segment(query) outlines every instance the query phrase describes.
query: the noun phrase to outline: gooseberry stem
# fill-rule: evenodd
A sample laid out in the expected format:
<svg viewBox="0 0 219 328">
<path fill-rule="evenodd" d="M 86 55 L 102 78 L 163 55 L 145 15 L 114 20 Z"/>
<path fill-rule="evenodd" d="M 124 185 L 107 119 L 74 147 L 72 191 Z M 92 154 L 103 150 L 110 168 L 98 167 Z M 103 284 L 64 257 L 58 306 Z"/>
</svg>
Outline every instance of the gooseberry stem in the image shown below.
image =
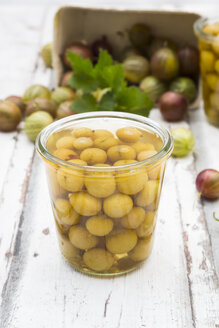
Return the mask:
<svg viewBox="0 0 219 328">
<path fill-rule="evenodd" d="M 213 218 L 217 221 L 219 221 L 219 220 L 216 216 L 215 212 L 213 212 Z"/>
<path fill-rule="evenodd" d="M 192 152 L 197 155 L 199 155 L 199 153 L 195 148 Z"/>
</svg>

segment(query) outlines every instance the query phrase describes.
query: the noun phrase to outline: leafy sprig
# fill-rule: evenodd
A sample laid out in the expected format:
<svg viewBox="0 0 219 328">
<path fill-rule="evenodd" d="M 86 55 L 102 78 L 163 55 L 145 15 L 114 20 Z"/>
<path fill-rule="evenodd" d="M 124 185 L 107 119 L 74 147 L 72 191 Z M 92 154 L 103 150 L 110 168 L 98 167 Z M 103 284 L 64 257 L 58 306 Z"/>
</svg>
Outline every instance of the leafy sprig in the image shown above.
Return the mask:
<svg viewBox="0 0 219 328">
<path fill-rule="evenodd" d="M 121 64 L 114 64 L 111 55 L 105 50 L 101 50 L 97 64 L 93 65 L 90 59 L 84 59 L 80 56 L 68 51 L 67 56 L 72 66 L 74 73 L 70 79 L 69 83 L 72 88 L 82 91 L 82 96 L 73 101 L 70 107 L 74 112 L 79 113 L 91 111 L 106 110 L 124 111 L 148 116 L 150 110 L 153 106 L 153 101 L 143 92 L 138 87 L 132 86 L 127 86 L 127 82 L 125 81 L 124 70 Z"/>
</svg>

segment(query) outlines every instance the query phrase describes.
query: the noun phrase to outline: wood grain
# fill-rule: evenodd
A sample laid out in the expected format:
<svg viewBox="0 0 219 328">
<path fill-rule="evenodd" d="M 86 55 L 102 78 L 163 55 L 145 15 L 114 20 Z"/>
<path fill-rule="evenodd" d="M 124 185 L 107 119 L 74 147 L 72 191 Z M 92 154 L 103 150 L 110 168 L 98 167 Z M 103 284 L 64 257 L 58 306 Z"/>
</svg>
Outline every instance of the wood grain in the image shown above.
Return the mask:
<svg viewBox="0 0 219 328">
<path fill-rule="evenodd" d="M 219 168 L 218 130 L 206 123 L 202 109 L 191 113 L 186 122 L 170 125 L 164 122 L 156 109 L 150 116 L 170 128 L 178 126 L 188 127 L 195 133 L 197 154 L 192 154 L 182 159 L 172 158 L 168 161 L 159 211 L 154 249 L 148 261 L 136 271 L 125 276 L 108 279 L 91 278 L 73 270 L 61 256 L 58 249 L 43 164 L 34 151 L 34 146 L 27 139 L 22 130 L 22 126 L 15 132 L 7 134 L 0 133 L 0 146 L 4 156 L 0 155 L 0 327 L 7 328 L 51 328 L 73 327 L 106 328 L 146 327 L 161 328 L 219 328 L 219 284 L 218 280 L 219 266 L 219 224 L 212 219 L 213 210 L 219 215 L 218 203 L 198 200 L 194 182 L 197 172 L 207 167 Z M 0 54 L 0 98 L 7 96 L 9 92 L 21 94 L 30 83 L 37 83 L 52 86 L 54 82 L 51 70 L 45 69 L 38 54 L 41 46 L 52 38 L 52 20 L 55 8 L 22 6 L 18 7 L 4 6 L 0 12 L 0 41 L 7 45 Z"/>
<path fill-rule="evenodd" d="M 0 210 L 0 239 L 1 243 L 0 254 L 1 271 L 0 280 L 0 294 L 4 296 L 10 272 L 10 266 L 13 258 L 14 250 L 20 229 L 22 218 L 22 213 L 31 172 L 34 153 L 34 145 L 29 141 L 21 130 L 22 123 L 17 132 L 5 134 L 1 133 L 0 144 L 4 150 L 4 156 L 1 156 L 1 167 L 2 167 L 0 183 L 0 201 L 1 205 Z M 4 84 L 5 90 L 1 90 L 1 98 L 7 96 L 9 91 L 15 93 L 22 95 L 26 87 L 31 84 L 38 83 L 49 85 L 51 77 L 51 70 L 46 70 L 39 56 L 39 51 L 42 45 L 45 41 L 45 30 L 51 35 L 51 24 L 53 12 L 48 17 L 44 8 L 27 8 L 8 11 L 7 7 L 5 11 L 0 13 L 0 27 L 6 23 L 5 16 L 9 20 L 16 20 L 19 24 L 12 25 L 8 32 L 8 40 L 15 38 L 20 45 L 24 44 L 19 57 L 15 49 L 20 50 L 13 44 L 7 47 L 12 58 L 8 58 L 5 52 L 5 58 L 2 53 L 2 73 L 0 82 L 3 85 L 2 79 L 9 66 L 9 61 L 13 58 L 11 75 Z M 19 79 L 13 73 L 17 64 L 20 70 Z M 44 22 L 46 17 L 50 18 L 50 22 L 45 26 Z M 4 39 L 5 34 L 3 33 L 4 29 L 0 28 L 2 32 L 0 38 Z M 22 60 L 18 60 L 23 57 L 27 57 L 26 61 Z M 13 81 L 14 88 L 11 87 L 10 81 Z M 22 91 L 19 91 L 22 86 Z"/>
</svg>

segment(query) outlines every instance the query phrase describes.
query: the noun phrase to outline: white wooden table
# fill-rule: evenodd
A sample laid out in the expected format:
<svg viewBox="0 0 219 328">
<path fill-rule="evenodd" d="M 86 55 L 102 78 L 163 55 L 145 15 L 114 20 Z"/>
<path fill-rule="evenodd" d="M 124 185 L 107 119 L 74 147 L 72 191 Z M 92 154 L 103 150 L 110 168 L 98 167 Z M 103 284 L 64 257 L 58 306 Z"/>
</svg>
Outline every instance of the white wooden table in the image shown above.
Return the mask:
<svg viewBox="0 0 219 328">
<path fill-rule="evenodd" d="M 84 328 L 138 328 L 142 327 L 155 328 L 219 328 L 219 223 L 213 220 L 213 211 L 219 217 L 218 202 L 208 202 L 197 199 L 195 180 L 198 171 L 207 168 L 219 168 L 219 130 L 208 124 L 205 119 L 202 108 L 190 114 L 188 121 L 178 124 L 182 126 L 190 126 L 196 137 L 196 155 L 192 154 L 182 159 L 169 159 L 160 206 L 155 245 L 152 255 L 145 265 L 138 270 L 125 276 L 109 279 L 99 279 L 86 276 L 74 271 L 62 258 L 58 249 L 43 165 L 35 152 L 34 147 L 27 139 L 21 129 L 14 133 L 0 134 L 0 328 L 58 328 L 65 327 Z M 1 44 L 0 61 L 0 99 L 10 94 L 22 95 L 25 88 L 32 83 L 41 83 L 50 87 L 54 85 L 53 71 L 44 68 L 39 55 L 40 47 L 52 38 L 52 19 L 55 11 L 55 7 L 35 6 L 0 6 L 0 40 Z M 151 117 L 162 121 L 158 112 L 153 110 Z"/>
</svg>

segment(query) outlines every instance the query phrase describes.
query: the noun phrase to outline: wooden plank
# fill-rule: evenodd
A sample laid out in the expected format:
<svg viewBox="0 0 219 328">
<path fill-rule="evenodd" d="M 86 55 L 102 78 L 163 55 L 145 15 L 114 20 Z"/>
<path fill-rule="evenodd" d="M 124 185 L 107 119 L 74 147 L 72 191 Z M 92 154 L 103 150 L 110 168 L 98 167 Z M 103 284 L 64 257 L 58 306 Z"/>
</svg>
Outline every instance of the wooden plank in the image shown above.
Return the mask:
<svg viewBox="0 0 219 328">
<path fill-rule="evenodd" d="M 23 204 L 20 200 L 22 184 L 29 175 L 28 166 L 33 158 L 33 147 L 21 132 L 18 136 L 17 141 L 12 138 L 17 134 L 6 135 L 5 142 L 11 150 L 2 160 L 4 177 L 0 182 L 4 183 L 0 213 L 0 239 L 4 240 L 0 246 L 0 287 L 4 285 L 0 325 L 5 328 L 48 327 L 74 327 L 78 328 L 86 326 L 93 328 L 112 327 L 177 327 L 216 328 L 219 324 L 218 278 L 216 274 L 209 233 L 206 224 L 207 219 L 211 230 L 211 204 L 197 201 L 194 180 L 197 172 L 196 167 L 200 167 L 201 163 L 218 165 L 217 156 L 208 146 L 216 135 L 200 117 L 201 111 L 196 111 L 194 120 L 190 119 L 197 141 L 197 150 L 206 157 L 195 157 L 191 155 L 184 159 L 177 160 L 171 159 L 168 164 L 165 181 L 159 212 L 159 217 L 154 251 L 147 263 L 138 270 L 126 276 L 112 279 L 95 279 L 76 272 L 62 259 L 57 247 L 54 226 L 51 222 L 52 217 L 43 166 L 38 157 L 34 157 L 33 168 L 29 184 L 28 195 L 24 191 Z M 50 76 L 40 63 L 30 80 L 48 83 Z M 24 25 L 22 8 L 19 15 L 12 10 L 14 21 L 17 16 Z M 152 117 L 162 122 L 158 112 L 154 111 Z M 218 225 L 215 223 L 214 239 L 218 238 Z M 28 21 L 32 22 L 34 14 L 30 9 Z M 35 52 L 39 45 L 36 40 L 33 46 Z M 11 161 L 15 165 L 8 168 L 7 164 Z M 44 20 L 50 25 L 49 20 L 45 15 Z M 1 219 L 7 216 L 7 224 Z M 28 180 L 23 189 L 27 190 Z M 49 234 L 44 233 L 49 226 Z M 49 28 L 43 27 L 46 34 Z M 37 39 L 39 30 L 35 29 Z M 178 125 L 187 126 L 186 122 Z M 24 74 L 29 80 L 28 72 Z M 43 11 L 37 18 L 42 17 Z M 199 137 L 202 130 L 202 139 Z M 1 14 L 6 16 L 6 11 Z"/>
<path fill-rule="evenodd" d="M 3 303 L 3 322 L 5 328 L 11 327 L 12 323 L 17 327 L 27 327 L 31 323 L 31 327 L 67 327 L 71 326 L 80 327 L 126 327 L 127 323 L 131 327 L 161 327 L 169 328 L 182 327 L 192 327 L 192 321 L 189 296 L 180 221 L 175 219 L 179 212 L 178 205 L 175 201 L 175 187 L 174 178 L 171 174 L 171 167 L 167 169 L 166 181 L 159 213 L 160 220 L 157 229 L 157 236 L 154 251 L 149 261 L 137 271 L 126 276 L 112 279 L 99 279 L 88 277 L 74 271 L 61 257 L 57 248 L 54 232 L 54 226 L 51 222 L 52 216 L 47 193 L 43 167 L 36 157 L 30 184 L 30 190 L 27 197 L 22 226 L 22 233 L 20 241 L 20 249 L 13 262 L 10 279 Z M 168 198 L 173 198 L 173 205 L 168 211 L 168 219 L 166 214 Z M 50 232 L 47 236 L 41 232 L 49 226 Z M 16 291 L 16 298 L 13 292 Z"/>
<path fill-rule="evenodd" d="M 10 134 L 1 134 L 1 142 L 2 148 L 4 142 L 5 156 L 1 156 L 1 164 L 3 164 L 4 174 L 1 175 L 2 178 L 0 187 L 1 192 L 0 223 L 0 258 L 1 267 L 0 284 L 0 295 L 3 296 L 6 289 L 10 271 L 10 267 L 13 257 L 14 249 L 22 220 L 22 213 L 29 181 L 34 154 L 34 145 L 30 142 L 22 131 L 18 131 Z M 0 22 L 4 25 L 6 16 L 8 21 L 13 20 L 19 24 L 12 25 L 10 32 L 8 35 L 8 40 L 18 37 L 20 45 L 25 44 L 20 49 L 22 58 L 27 56 L 27 60 L 18 61 L 18 67 L 22 70 L 23 66 L 23 75 L 20 71 L 19 77 L 14 76 L 13 70 L 16 70 L 16 58 L 17 54 L 15 51 L 16 47 L 12 46 L 11 52 L 14 60 L 12 62 L 13 68 L 12 72 L 7 81 L 7 87 L 4 96 L 7 95 L 11 85 L 10 82 L 14 79 L 16 83 L 15 94 L 22 87 L 20 94 L 23 94 L 25 88 L 30 84 L 39 83 L 46 85 L 50 85 L 51 75 L 51 70 L 45 68 L 39 56 L 39 50 L 43 44 L 52 38 L 52 21 L 54 9 L 47 13 L 43 7 L 24 7 L 14 10 L 7 10 L 10 8 L 5 8 L 0 14 Z M 4 57 L 4 62 L 6 69 L 8 66 L 7 57 Z M 2 33 L 0 39 L 6 37 Z"/>
<path fill-rule="evenodd" d="M 7 6 L 1 8 L 0 17 L 0 37 L 1 43 L 5 46 L 1 48 L 0 75 L 0 99 L 3 99 L 11 94 L 23 95 L 25 88 L 31 83 L 33 72 L 35 69 L 33 64 L 37 62 L 38 56 L 38 34 L 41 27 L 41 23 L 43 19 L 43 8 L 34 8 L 31 10 L 27 7 L 20 8 L 16 7 Z M 4 156 L 0 155 L 0 165 L 1 169 L 0 182 L 0 193 L 3 194 L 3 186 L 4 182 L 7 182 L 7 173 L 10 168 L 10 163 L 12 160 L 19 138 L 19 130 L 11 133 L 0 133 L 0 149 L 4 149 Z M 11 24 L 14 20 L 17 24 Z"/>
<path fill-rule="evenodd" d="M 208 124 L 203 116 L 203 109 L 202 108 L 189 114 L 190 120 L 193 118 L 192 123 L 201 121 L 203 124 L 202 128 L 193 126 L 196 138 L 197 155 L 194 153 L 184 158 L 176 159 L 172 160 L 172 174 L 174 175 L 176 190 L 176 198 L 179 208 L 179 218 L 181 222 L 185 257 L 187 265 L 187 271 L 192 313 L 192 319 L 195 327 L 215 327 L 219 322 L 219 313 L 218 309 L 219 299 L 219 281 L 214 261 L 211 245 L 211 238 L 209 234 L 203 202 L 199 202 L 195 182 L 197 174 L 196 161 L 200 163 L 203 161 L 203 165 L 207 165 L 212 160 L 213 167 L 219 167 L 219 149 L 215 146 L 218 144 L 217 139 L 218 131 L 212 126 Z M 181 122 L 169 125 L 169 128 L 180 127 L 191 128 L 185 122 Z M 212 142 L 211 144 L 212 148 L 210 149 L 209 144 L 206 139 L 206 136 L 210 136 Z M 200 139 L 200 130 L 202 135 Z M 218 210 L 218 201 L 216 207 Z M 163 124 L 168 125 L 164 121 Z"/>
<path fill-rule="evenodd" d="M 196 167 L 197 173 L 207 168 L 219 169 L 219 141 L 218 128 L 206 123 L 206 119 L 204 114 L 204 110 L 194 111 L 196 112 L 191 113 L 190 118 L 191 128 L 195 136 L 196 140 L 196 147 L 198 150 L 198 154 L 194 157 L 196 157 Z M 219 217 L 219 201 L 209 201 L 200 199 L 197 202 L 202 204 L 210 236 L 210 241 L 212 245 L 212 250 L 214 255 L 214 259 L 217 272 L 218 277 L 219 275 L 219 224 L 213 218 L 213 214 L 215 211 L 216 216 Z"/>
<path fill-rule="evenodd" d="M 195 170 L 193 154 L 185 158 L 179 160 L 169 159 L 160 207 L 155 247 L 151 257 L 147 263 L 135 272 L 126 276 L 107 280 L 87 277 L 74 271 L 62 260 L 56 247 L 56 241 L 54 237 L 54 228 L 49 221 L 52 216 L 46 191 L 45 180 L 39 179 L 43 174 L 43 169 L 36 158 L 35 166 L 37 171 L 34 171 L 24 213 L 23 230 L 19 252 L 13 264 L 9 285 L 3 305 L 4 313 L 10 313 L 10 317 L 4 316 L 5 327 L 10 327 L 11 322 L 16 322 L 17 327 L 26 327 L 31 322 L 33 328 L 44 325 L 60 327 L 74 325 L 79 328 L 86 325 L 90 327 L 145 327 L 215 327 L 218 322 L 218 281 L 215 273 L 208 233 L 200 204 L 195 203 L 197 194 L 194 184 Z M 160 115 L 155 110 L 151 115 L 161 122 Z M 50 226 L 50 234 L 46 236 L 41 231 Z M 185 122 L 173 126 L 188 126 Z M 38 296 L 30 302 L 32 295 Z M 14 290 L 18 291 L 15 299 Z M 19 275 L 17 273 L 19 262 Z M 36 307 L 39 312 L 35 312 Z"/>
<path fill-rule="evenodd" d="M 174 176 L 176 180 L 176 191 L 180 213 L 179 212 L 182 226 L 184 245 L 184 249 L 187 265 L 187 270 L 190 294 L 193 318 L 193 321 L 196 327 L 215 327 L 215 323 L 219 323 L 219 313 L 218 309 L 219 299 L 219 282 L 214 263 L 209 234 L 206 224 L 206 219 L 202 204 L 194 205 L 197 199 L 197 191 L 195 187 L 195 182 L 196 170 L 194 158 L 195 157 L 191 156 L 183 160 L 175 160 L 173 168 Z"/>
</svg>

